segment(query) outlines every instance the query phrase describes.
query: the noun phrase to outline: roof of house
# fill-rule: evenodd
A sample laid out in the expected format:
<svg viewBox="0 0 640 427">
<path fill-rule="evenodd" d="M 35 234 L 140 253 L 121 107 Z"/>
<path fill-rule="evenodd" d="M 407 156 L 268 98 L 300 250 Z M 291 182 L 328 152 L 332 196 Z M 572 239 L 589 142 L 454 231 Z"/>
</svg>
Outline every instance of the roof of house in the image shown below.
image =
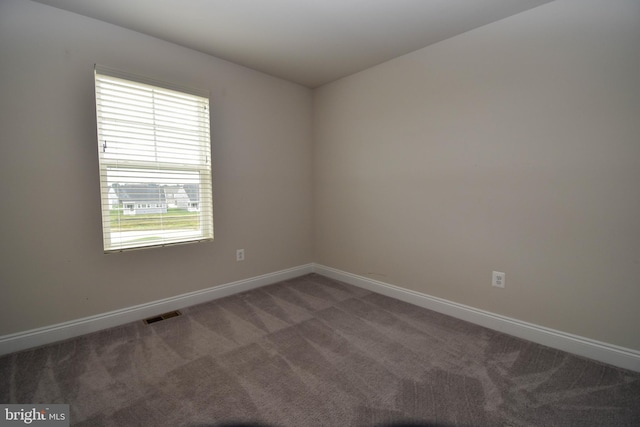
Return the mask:
<svg viewBox="0 0 640 427">
<path fill-rule="evenodd" d="M 184 184 L 184 188 L 186 193 L 187 193 L 190 202 L 198 202 L 199 200 L 199 184 Z"/>
<path fill-rule="evenodd" d="M 158 203 L 164 203 L 166 199 L 164 188 L 156 184 L 122 184 L 114 183 L 112 187 L 120 201 L 125 202 L 133 202 L 140 201 Z"/>
</svg>

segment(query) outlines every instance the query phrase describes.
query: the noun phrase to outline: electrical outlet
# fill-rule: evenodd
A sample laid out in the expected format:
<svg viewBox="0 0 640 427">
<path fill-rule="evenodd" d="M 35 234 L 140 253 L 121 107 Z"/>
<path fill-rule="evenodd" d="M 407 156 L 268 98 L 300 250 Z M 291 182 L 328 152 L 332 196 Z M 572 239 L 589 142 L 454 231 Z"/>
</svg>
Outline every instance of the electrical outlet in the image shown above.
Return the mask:
<svg viewBox="0 0 640 427">
<path fill-rule="evenodd" d="M 237 249 L 236 252 L 236 261 L 244 261 L 245 259 L 245 254 L 244 249 Z"/>
<path fill-rule="evenodd" d="M 505 273 L 503 272 L 493 271 L 492 274 L 492 286 L 502 288 L 506 287 L 505 286 Z"/>
</svg>

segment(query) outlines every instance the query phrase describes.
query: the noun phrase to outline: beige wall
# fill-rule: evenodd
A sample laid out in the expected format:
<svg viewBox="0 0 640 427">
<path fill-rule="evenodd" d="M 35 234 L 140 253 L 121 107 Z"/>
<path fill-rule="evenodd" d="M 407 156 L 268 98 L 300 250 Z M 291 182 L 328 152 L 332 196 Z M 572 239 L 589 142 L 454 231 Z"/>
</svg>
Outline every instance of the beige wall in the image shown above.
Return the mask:
<svg viewBox="0 0 640 427">
<path fill-rule="evenodd" d="M 613 1 L 559 0 L 407 55 L 317 89 L 314 102 L 314 187 L 315 261 L 331 267 L 536 324 L 640 351 L 640 1 Z M 491 270 L 506 271 L 506 289 L 491 288 Z"/>
<path fill-rule="evenodd" d="M 0 13 L 0 336 L 140 304 L 311 262 L 311 90 L 224 61 L 130 31 L 39 4 L 21 0 L 1 0 Z M 102 250 L 93 75 L 94 63 L 211 91 L 215 225 L 215 242 L 105 255 Z M 246 249 L 246 262 L 235 263 L 236 248 Z"/>
</svg>

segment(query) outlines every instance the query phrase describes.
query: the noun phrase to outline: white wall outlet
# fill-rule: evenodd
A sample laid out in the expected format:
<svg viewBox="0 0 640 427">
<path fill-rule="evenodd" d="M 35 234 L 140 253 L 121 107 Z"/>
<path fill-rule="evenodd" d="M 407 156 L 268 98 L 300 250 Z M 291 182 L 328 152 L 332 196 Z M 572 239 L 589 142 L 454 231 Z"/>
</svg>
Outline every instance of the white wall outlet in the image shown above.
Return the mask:
<svg viewBox="0 0 640 427">
<path fill-rule="evenodd" d="M 245 259 L 245 254 L 244 249 L 237 249 L 236 252 L 236 261 L 244 261 Z"/>
<path fill-rule="evenodd" d="M 493 271 L 492 274 L 492 286 L 502 288 L 506 287 L 505 286 L 505 273 L 503 272 Z"/>
</svg>

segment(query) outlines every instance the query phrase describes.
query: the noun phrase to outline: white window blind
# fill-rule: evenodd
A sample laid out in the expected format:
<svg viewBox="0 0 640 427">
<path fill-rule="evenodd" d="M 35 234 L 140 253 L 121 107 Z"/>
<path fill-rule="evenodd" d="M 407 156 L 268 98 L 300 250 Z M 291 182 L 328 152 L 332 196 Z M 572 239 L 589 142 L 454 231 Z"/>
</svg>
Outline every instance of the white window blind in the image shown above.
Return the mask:
<svg viewBox="0 0 640 427">
<path fill-rule="evenodd" d="M 209 104 L 208 93 L 161 83 L 145 78 L 126 74 L 96 65 L 95 74 L 96 102 L 104 250 L 108 252 L 213 239 L 213 222 Z"/>
</svg>

